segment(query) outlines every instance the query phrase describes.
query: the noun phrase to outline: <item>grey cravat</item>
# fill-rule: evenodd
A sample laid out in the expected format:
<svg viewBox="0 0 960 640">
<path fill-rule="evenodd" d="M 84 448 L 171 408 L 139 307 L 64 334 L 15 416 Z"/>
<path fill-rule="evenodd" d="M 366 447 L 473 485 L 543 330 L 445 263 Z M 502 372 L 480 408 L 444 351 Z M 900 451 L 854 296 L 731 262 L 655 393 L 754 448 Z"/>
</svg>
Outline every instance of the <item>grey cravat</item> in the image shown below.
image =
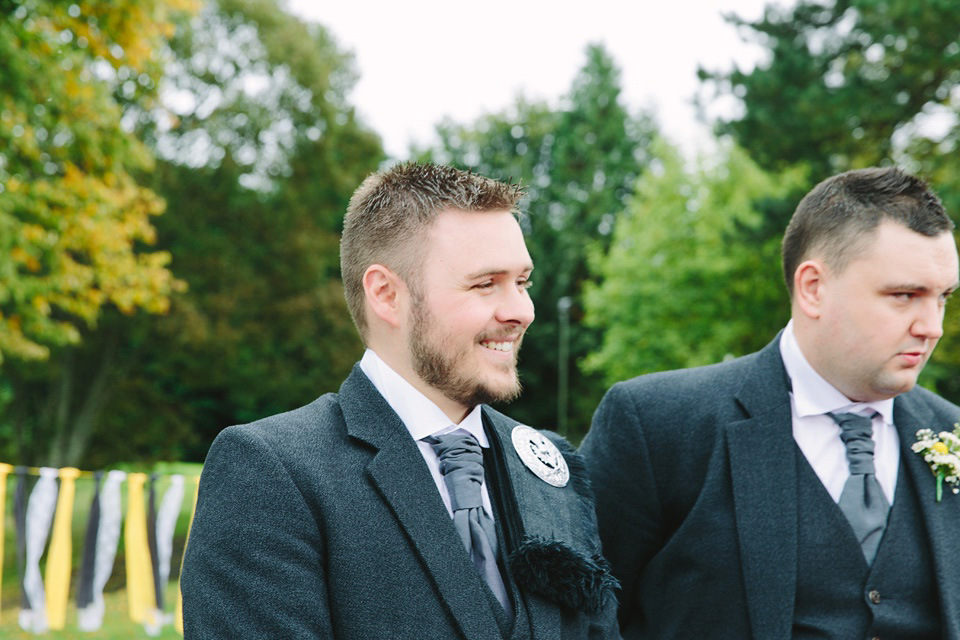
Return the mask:
<svg viewBox="0 0 960 640">
<path fill-rule="evenodd" d="M 872 438 L 872 418 L 849 413 L 833 414 L 829 414 L 841 428 L 841 438 L 845 444 L 850 470 L 850 475 L 842 491 L 838 505 L 850 523 L 859 541 L 868 565 L 872 565 L 885 529 L 890 506 L 875 475 L 874 452 L 875 443 Z"/>
<path fill-rule="evenodd" d="M 465 548 L 477 570 L 497 597 L 506 612 L 511 612 L 510 601 L 503 601 L 507 596 L 496 587 L 500 582 L 499 570 L 497 564 L 499 550 L 495 524 L 492 519 L 483 509 L 481 491 L 484 476 L 482 451 L 476 439 L 470 434 L 449 434 L 424 438 L 438 455 L 440 467 L 449 495 L 453 512 L 453 522 Z"/>
</svg>

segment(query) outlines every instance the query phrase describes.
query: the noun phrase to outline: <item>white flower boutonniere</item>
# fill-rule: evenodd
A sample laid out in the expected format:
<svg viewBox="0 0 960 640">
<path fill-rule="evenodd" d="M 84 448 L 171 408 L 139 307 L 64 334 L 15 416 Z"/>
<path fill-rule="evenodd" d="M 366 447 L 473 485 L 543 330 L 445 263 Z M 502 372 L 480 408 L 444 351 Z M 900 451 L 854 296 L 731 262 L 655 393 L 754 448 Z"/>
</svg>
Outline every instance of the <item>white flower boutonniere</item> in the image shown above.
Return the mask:
<svg viewBox="0 0 960 640">
<path fill-rule="evenodd" d="M 921 429 L 916 433 L 918 441 L 912 445 L 912 450 L 922 455 L 924 460 L 928 463 L 936 479 L 936 500 L 940 503 L 944 482 L 952 486 L 952 492 L 956 494 L 960 493 L 960 423 L 956 423 L 953 432 L 944 431 L 936 434 L 930 429 Z"/>
</svg>

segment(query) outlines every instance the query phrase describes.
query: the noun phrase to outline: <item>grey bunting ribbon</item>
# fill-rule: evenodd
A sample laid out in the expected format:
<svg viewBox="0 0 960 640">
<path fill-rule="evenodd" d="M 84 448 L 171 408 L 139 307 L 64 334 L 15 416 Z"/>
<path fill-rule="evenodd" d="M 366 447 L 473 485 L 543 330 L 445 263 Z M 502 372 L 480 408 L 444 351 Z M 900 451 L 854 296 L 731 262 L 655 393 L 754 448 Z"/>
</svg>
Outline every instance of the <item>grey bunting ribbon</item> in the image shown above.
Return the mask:
<svg viewBox="0 0 960 640">
<path fill-rule="evenodd" d="M 483 510 L 481 492 L 484 475 L 482 451 L 478 442 L 471 434 L 448 434 L 425 438 L 435 451 L 439 459 L 441 473 L 448 491 L 453 512 L 453 522 L 458 534 L 476 569 L 494 593 L 506 611 L 510 610 L 510 602 L 504 602 L 505 595 L 496 586 L 501 581 L 497 564 L 499 551 L 495 524 L 490 516 Z"/>
<path fill-rule="evenodd" d="M 872 418 L 850 413 L 831 414 L 831 418 L 841 427 L 841 438 L 845 445 L 850 471 L 850 475 L 842 491 L 838 505 L 850 523 L 859 541 L 868 565 L 872 565 L 885 529 L 890 507 L 875 474 L 874 451 L 875 444 L 872 438 Z"/>
</svg>

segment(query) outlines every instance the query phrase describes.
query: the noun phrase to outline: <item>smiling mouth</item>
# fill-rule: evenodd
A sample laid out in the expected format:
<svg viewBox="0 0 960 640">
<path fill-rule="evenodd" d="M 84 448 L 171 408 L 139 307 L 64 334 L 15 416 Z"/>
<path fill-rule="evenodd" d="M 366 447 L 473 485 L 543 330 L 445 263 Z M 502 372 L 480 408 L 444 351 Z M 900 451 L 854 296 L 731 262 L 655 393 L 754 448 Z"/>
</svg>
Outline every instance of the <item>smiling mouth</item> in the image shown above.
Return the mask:
<svg viewBox="0 0 960 640">
<path fill-rule="evenodd" d="M 491 341 L 481 341 L 480 345 L 488 349 L 504 352 L 512 352 L 514 347 L 514 341 L 508 341 L 501 342 Z"/>
</svg>

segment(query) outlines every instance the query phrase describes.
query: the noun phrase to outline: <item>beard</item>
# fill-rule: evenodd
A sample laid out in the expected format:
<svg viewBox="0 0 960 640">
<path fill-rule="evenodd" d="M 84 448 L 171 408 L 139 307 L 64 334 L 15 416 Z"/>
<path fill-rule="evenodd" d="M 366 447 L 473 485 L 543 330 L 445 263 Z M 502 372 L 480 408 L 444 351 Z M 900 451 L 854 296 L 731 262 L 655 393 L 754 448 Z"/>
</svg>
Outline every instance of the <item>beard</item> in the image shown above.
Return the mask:
<svg viewBox="0 0 960 640">
<path fill-rule="evenodd" d="M 483 380 L 479 371 L 470 369 L 466 363 L 472 347 L 482 341 L 490 340 L 498 341 L 498 337 L 493 335 L 483 335 L 459 352 L 446 337 L 437 335 L 436 327 L 441 326 L 430 313 L 424 300 L 415 295 L 412 314 L 413 320 L 411 332 L 408 340 L 415 373 L 426 383 L 439 391 L 448 398 L 466 407 L 473 407 L 479 404 L 488 403 L 510 402 L 520 396 L 521 386 L 516 369 L 517 358 L 522 338 L 515 340 L 512 362 L 503 366 L 512 372 L 512 382 L 494 387 L 489 381 Z M 516 332 L 509 332 L 510 337 L 515 336 Z"/>
</svg>

